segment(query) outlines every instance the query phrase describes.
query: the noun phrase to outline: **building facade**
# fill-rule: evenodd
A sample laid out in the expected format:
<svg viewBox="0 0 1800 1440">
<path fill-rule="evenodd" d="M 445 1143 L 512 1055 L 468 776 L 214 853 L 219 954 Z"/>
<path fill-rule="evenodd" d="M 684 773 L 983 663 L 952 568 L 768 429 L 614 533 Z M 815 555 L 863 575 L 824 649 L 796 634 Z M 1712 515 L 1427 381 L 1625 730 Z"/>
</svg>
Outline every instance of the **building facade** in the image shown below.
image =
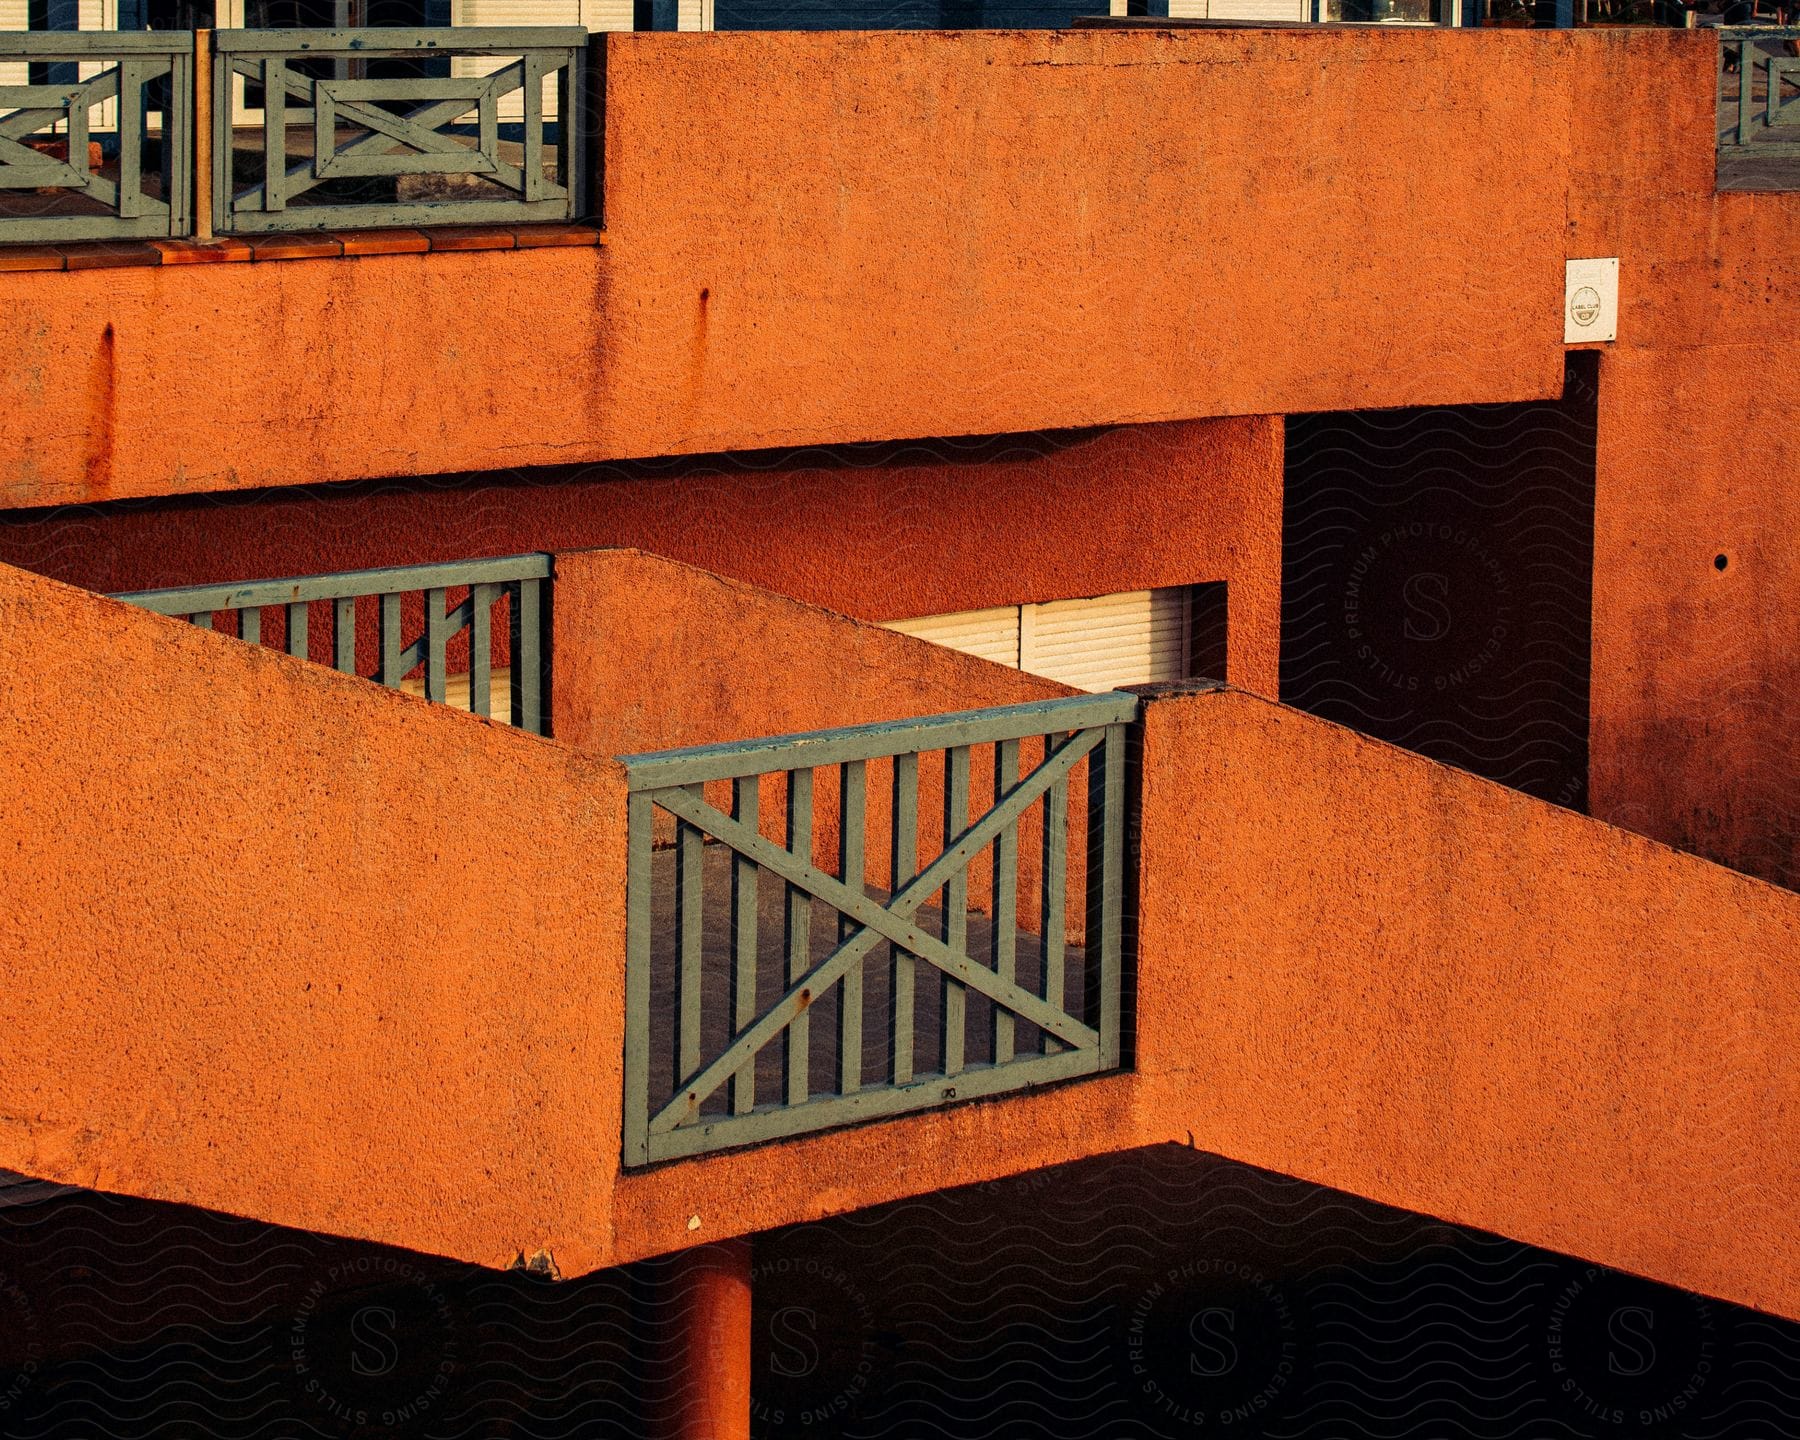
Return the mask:
<svg viewBox="0 0 1800 1440">
<path fill-rule="evenodd" d="M 992 1224 L 1108 1175 L 1120 1194 L 1184 1194 L 1204 1164 L 1453 1224 L 1784 1323 L 1800 1317 L 1794 1198 L 1797 714 L 1800 491 L 1784 448 L 1800 410 L 1800 193 L 1784 187 L 1782 39 L 1754 42 L 1733 91 L 1714 34 L 1645 30 L 1460 35 L 1396 27 L 577 36 L 473 31 L 472 54 L 293 53 L 240 29 L 114 60 L 128 115 L 85 170 L 74 108 L 17 167 L 24 239 L 0 249 L 8 421 L 0 436 L 0 638 L 8 681 L 1 1167 L 79 1192 L 38 1204 L 142 1203 L 145 1226 L 249 1220 L 344 1246 L 330 1264 L 398 1266 L 381 1302 L 464 1368 L 479 1325 L 439 1310 L 426 1258 L 641 1292 L 615 1315 L 624 1396 L 595 1433 L 853 1433 L 850 1395 L 925 1362 L 882 1351 L 887 1298 L 779 1239 L 916 1203 Z M 762 1354 L 781 1339 L 763 1291 L 867 1331 L 818 1396 Z M 24 1387 L 18 1413 L 53 1434 L 58 1390 Z M 45 1374 L 84 1343 L 34 1319 Z M 358 1403 L 332 1391 L 306 1416 L 356 1432 Z M 1265 1295 L 1264 1353 L 1281 1353 L 1283 1310 Z M 68 219 L 139 228 L 59 240 Z"/>
</svg>

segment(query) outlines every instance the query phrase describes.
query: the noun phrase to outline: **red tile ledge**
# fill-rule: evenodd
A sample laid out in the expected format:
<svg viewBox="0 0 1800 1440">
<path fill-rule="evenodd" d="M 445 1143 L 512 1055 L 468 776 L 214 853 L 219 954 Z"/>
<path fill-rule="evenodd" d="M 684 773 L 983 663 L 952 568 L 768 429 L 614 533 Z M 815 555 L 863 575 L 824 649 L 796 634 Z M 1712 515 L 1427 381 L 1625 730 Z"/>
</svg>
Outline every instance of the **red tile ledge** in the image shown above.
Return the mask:
<svg viewBox="0 0 1800 1440">
<path fill-rule="evenodd" d="M 71 245 L 59 247 L 64 253 L 67 271 L 155 266 L 162 264 L 162 254 L 149 243 L 128 241 L 124 242 L 99 242 L 88 245 Z"/>
<path fill-rule="evenodd" d="M 66 258 L 62 251 L 52 246 L 38 245 L 0 246 L 0 273 L 51 270 L 60 271 L 65 268 Z"/>
<path fill-rule="evenodd" d="M 252 247 L 241 239 L 230 237 L 206 241 L 184 240 L 153 240 L 148 243 L 161 253 L 163 265 L 247 262 L 253 257 Z"/>
<path fill-rule="evenodd" d="M 0 245 L 0 273 L 75 270 L 170 265 L 260 262 L 460 251 L 604 246 L 606 234 L 596 227 L 578 224 L 544 224 L 527 226 L 452 226 L 418 229 L 375 229 L 221 238 L 205 241 L 186 239 L 154 239 L 147 241 L 107 241 L 60 245 Z"/>
</svg>

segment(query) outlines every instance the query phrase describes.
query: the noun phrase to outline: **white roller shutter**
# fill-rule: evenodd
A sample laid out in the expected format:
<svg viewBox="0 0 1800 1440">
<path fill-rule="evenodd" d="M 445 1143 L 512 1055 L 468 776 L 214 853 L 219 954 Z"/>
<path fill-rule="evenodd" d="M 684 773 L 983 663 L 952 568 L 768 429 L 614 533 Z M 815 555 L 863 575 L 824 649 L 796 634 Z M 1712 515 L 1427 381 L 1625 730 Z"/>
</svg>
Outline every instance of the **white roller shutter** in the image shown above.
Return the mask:
<svg viewBox="0 0 1800 1440">
<path fill-rule="evenodd" d="M 1170 18 L 1260 21 L 1308 21 L 1312 18 L 1310 0 L 1170 0 Z"/>
<path fill-rule="evenodd" d="M 1019 668 L 1020 609 L 1016 605 L 890 622 L 887 628 L 1013 668 Z"/>
<path fill-rule="evenodd" d="M 1058 601 L 1021 607 L 1021 669 L 1081 689 L 1098 692 L 1123 685 L 1181 678 L 1186 673 L 1188 648 L 1188 595 L 1185 587 L 1120 593 L 1089 599 Z"/>
<path fill-rule="evenodd" d="M 1190 592 L 1186 586 L 939 615 L 892 622 L 885 627 L 1078 688 L 1098 692 L 1118 686 L 1184 678 L 1188 671 Z"/>
</svg>

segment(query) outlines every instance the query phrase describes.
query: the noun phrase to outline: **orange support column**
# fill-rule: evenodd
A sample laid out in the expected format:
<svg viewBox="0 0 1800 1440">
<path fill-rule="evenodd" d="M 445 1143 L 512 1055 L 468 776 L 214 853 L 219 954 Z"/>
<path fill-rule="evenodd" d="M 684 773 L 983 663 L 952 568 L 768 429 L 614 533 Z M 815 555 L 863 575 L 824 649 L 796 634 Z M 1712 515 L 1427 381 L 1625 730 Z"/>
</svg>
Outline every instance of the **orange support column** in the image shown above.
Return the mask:
<svg viewBox="0 0 1800 1440">
<path fill-rule="evenodd" d="M 657 1353 L 650 1395 L 649 1433 L 653 1440 L 750 1440 L 751 1244 L 746 1237 L 694 1248 L 670 1259 L 660 1281 L 655 1330 Z"/>
</svg>

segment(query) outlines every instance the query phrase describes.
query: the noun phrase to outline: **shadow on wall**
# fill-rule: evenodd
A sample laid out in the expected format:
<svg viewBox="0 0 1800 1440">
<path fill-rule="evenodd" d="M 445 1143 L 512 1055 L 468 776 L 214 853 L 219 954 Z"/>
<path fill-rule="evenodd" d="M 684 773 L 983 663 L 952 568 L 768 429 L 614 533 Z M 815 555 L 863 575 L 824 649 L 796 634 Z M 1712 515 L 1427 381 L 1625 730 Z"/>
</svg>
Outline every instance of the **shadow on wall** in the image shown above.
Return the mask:
<svg viewBox="0 0 1800 1440">
<path fill-rule="evenodd" d="M 1800 1399 L 1800 1326 L 1178 1147 L 1166 1146 L 929 1196 L 757 1238 L 753 1259 L 753 1435 L 1149 1440 L 1222 1432 L 1261 1437 L 1375 1435 L 1757 1437 L 1781 1433 Z M 229 1437 L 441 1437 L 475 1435 L 636 1437 L 660 1261 L 565 1282 L 496 1272 L 194 1210 L 84 1192 L 36 1193 L 28 1186 L 0 1192 L 0 1431 L 10 1437 L 174 1433 Z"/>
<path fill-rule="evenodd" d="M 1561 402 L 1355 412 L 1291 417 L 1287 432 L 1281 691 L 1285 703 L 1572 809 L 1586 810 L 1598 355 L 1571 354 Z"/>
</svg>

